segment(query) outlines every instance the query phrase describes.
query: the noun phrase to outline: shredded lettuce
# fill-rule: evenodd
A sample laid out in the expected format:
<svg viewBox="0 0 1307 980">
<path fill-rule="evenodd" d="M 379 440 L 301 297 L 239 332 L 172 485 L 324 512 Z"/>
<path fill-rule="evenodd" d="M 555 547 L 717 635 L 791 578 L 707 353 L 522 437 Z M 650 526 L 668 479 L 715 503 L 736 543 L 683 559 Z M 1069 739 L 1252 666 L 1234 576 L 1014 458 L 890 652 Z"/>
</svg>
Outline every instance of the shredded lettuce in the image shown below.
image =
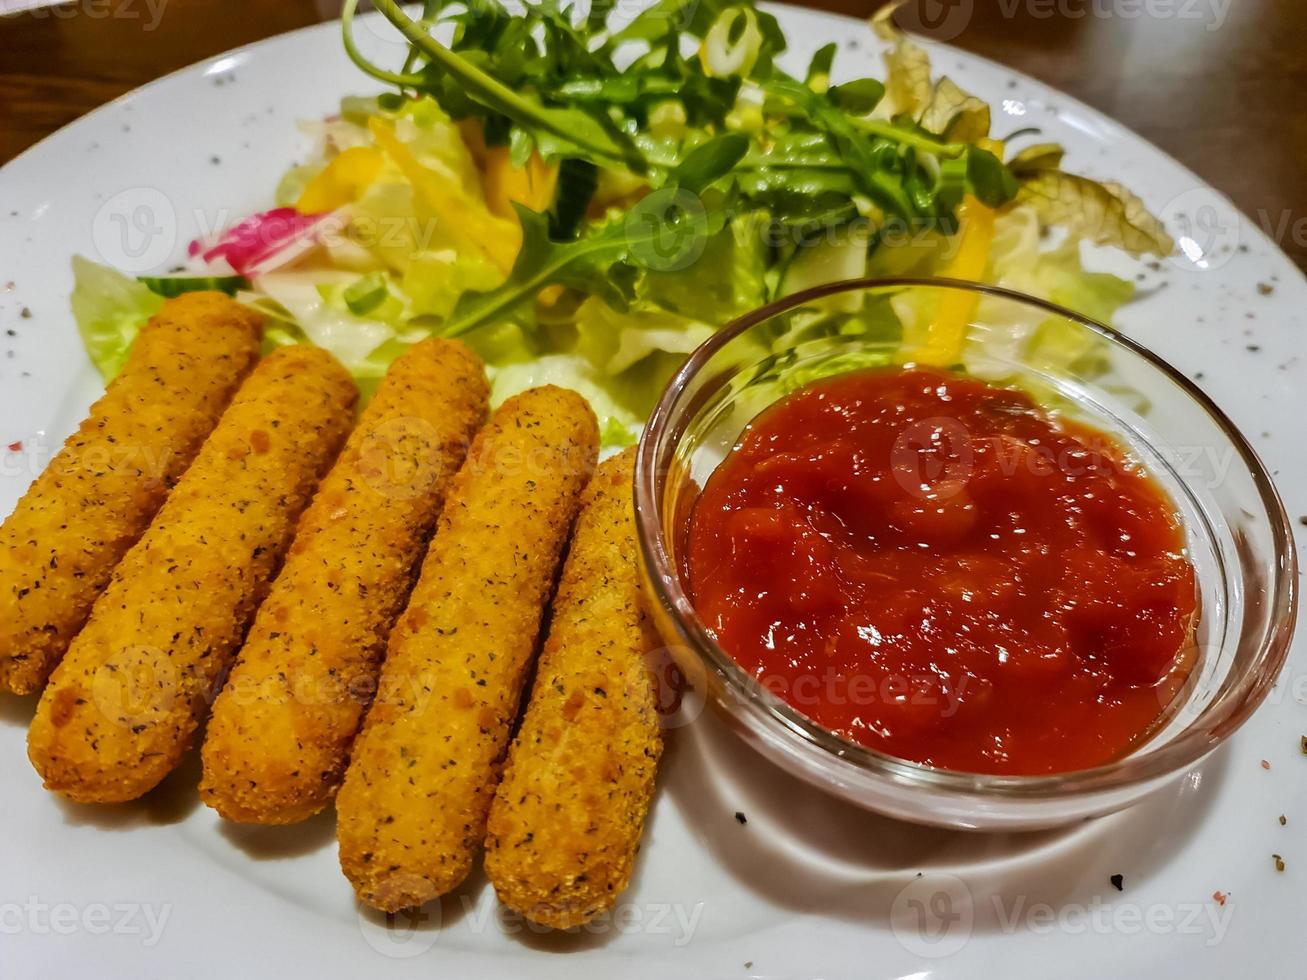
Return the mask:
<svg viewBox="0 0 1307 980">
<path fill-rule="evenodd" d="M 1081 240 L 1068 236 L 1058 245 L 1049 249 L 1042 242 L 1040 217 L 1034 208 L 1021 204 L 998 217 L 987 279 L 997 284 L 1046 299 L 1108 324 L 1119 308 L 1134 297 L 1134 284 L 1111 274 L 1086 271 L 1083 266 Z M 1068 329 L 1063 321 L 1042 317 L 1009 301 L 984 299 L 978 308 L 978 318 L 988 326 L 972 335 L 965 360 L 969 367 L 983 375 L 997 354 L 1015 357 L 1021 350 L 1047 368 L 1069 368 L 1094 354 L 1092 338 L 1082 331 Z"/>
<path fill-rule="evenodd" d="M 492 405 L 498 405 L 511 396 L 527 389 L 547 384 L 558 385 L 578 392 L 589 401 L 599 421 L 603 448 L 623 447 L 635 443 L 645 417 L 639 407 L 624 401 L 622 388 L 614 383 L 614 377 L 605 375 L 583 356 L 572 354 L 547 354 L 533 359 L 491 368 L 490 372 Z"/>
<path fill-rule="evenodd" d="M 452 314 L 461 296 L 468 291 L 482 292 L 494 288 L 503 280 L 502 274 L 482 256 L 461 254 L 452 249 L 418 251 L 410 256 L 400 280 L 401 287 L 409 299 L 409 314 L 413 316 L 433 316 L 443 320 Z"/>
<path fill-rule="evenodd" d="M 112 269 L 75 255 L 72 260 L 74 284 L 71 300 L 72 312 L 87 353 L 103 377 L 110 379 L 122 369 L 137 334 L 146 321 L 160 309 L 164 300 L 142 283 Z"/>
</svg>

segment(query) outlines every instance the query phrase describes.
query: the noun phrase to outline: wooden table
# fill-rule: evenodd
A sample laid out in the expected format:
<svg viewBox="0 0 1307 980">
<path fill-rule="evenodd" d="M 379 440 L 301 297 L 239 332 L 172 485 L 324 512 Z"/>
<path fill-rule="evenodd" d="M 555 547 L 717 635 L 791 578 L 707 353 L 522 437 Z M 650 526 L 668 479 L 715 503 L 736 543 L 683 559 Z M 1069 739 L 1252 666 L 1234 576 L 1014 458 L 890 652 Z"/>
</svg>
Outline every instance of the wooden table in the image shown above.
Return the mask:
<svg viewBox="0 0 1307 980">
<path fill-rule="evenodd" d="M 1297 103 L 1307 86 L 1307 4 L 1300 0 L 922 0 L 934 10 L 933 30 L 961 47 L 1026 72 L 1091 104 L 1145 136 L 1225 193 L 1307 270 L 1307 115 Z M 79 0 L 71 5 L 0 18 L 0 163 L 94 107 L 167 72 L 249 41 L 334 17 L 340 9 L 337 0 Z M 809 0 L 811 5 L 863 16 L 880 5 L 878 0 Z"/>
</svg>

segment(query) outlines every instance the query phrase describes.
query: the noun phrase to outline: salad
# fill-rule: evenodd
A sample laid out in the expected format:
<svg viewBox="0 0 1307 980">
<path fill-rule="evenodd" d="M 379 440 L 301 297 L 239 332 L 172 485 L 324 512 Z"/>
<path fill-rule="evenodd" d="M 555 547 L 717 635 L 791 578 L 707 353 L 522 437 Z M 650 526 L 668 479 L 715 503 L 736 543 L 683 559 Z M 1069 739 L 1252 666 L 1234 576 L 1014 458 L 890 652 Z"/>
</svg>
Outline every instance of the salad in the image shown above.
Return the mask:
<svg viewBox="0 0 1307 980">
<path fill-rule="evenodd" d="M 1130 192 L 1065 172 L 1061 149 L 1030 131 L 994 133 L 989 106 L 945 77 L 934 79 L 926 51 L 894 28 L 891 5 L 870 26 L 886 44 L 884 79 L 841 76 L 834 43 L 819 50 L 801 75 L 780 69 L 786 40 L 775 18 L 748 0 L 661 0 L 625 21 L 606 3 L 531 0 L 513 12 L 496 0 L 428 0 L 417 9 L 377 0 L 374 5 L 409 41 L 403 65 L 370 63 L 353 41 L 356 0 L 348 0 L 342 20 L 344 46 L 361 70 L 387 87 L 381 95 L 345 98 L 338 114 L 311 125 L 313 155 L 281 176 L 267 209 L 190 246 L 188 262 L 174 275 L 134 279 L 77 257 L 72 307 L 90 356 L 106 378 L 118 371 L 140 326 L 170 294 L 203 287 L 225 290 L 268 317 L 267 344 L 315 343 L 332 351 L 367 391 L 405 348 L 430 335 L 463 337 L 486 362 L 496 403 L 525 388 L 552 382 L 585 394 L 600 417 L 606 446 L 632 443 L 663 385 L 685 355 L 732 318 L 776 298 L 822 283 L 866 275 L 949 276 L 1006 285 L 1106 321 L 1133 295 L 1132 283 L 1082 266 L 1082 244 L 1109 245 L 1136 255 L 1170 253 L 1173 242 Z M 967 308 L 925 310 L 878 298 L 858 306 L 825 305 L 800 321 L 802 331 L 916 332 L 933 364 L 982 363 L 988 345 L 1040 345 L 1049 358 L 1072 361 L 1093 355 L 1042 323 L 1015 321 L 1003 336 L 969 337 Z M 797 338 L 777 336 L 778 352 Z"/>
</svg>

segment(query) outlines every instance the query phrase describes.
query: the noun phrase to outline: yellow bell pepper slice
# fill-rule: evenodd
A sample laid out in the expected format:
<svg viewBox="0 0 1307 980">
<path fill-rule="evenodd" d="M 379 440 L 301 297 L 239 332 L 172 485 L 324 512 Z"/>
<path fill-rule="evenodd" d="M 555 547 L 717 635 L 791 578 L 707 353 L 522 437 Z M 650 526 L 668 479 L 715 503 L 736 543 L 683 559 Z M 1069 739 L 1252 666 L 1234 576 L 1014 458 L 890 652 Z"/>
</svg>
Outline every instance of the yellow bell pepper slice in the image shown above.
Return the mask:
<svg viewBox="0 0 1307 980">
<path fill-rule="evenodd" d="M 516 217 L 511 203 L 517 202 L 536 212 L 543 212 L 553 204 L 558 176 L 558 166 L 548 164 L 534 151 L 522 168 L 516 168 L 511 165 L 509 147 L 498 146 L 485 149 L 484 186 L 488 208 L 497 215 L 508 218 Z"/>
<path fill-rule="evenodd" d="M 930 321 L 923 348 L 912 357 L 919 363 L 940 366 L 956 364 L 960 359 L 969 325 L 975 313 L 978 297 L 974 293 L 958 290 L 943 290 L 934 318 Z M 942 272 L 945 277 L 974 282 L 982 281 L 989 258 L 994 231 L 995 211 L 968 194 L 958 209 L 959 227 L 957 252 Z"/>
<path fill-rule="evenodd" d="M 516 217 L 510 203 L 518 202 L 540 213 L 552 206 L 557 188 L 558 166 L 546 164 L 538 152 L 533 152 L 525 167 L 517 168 L 512 167 L 510 149 L 504 146 L 486 147 L 481 123 L 474 119 L 465 119 L 459 125 L 460 133 L 474 161 L 483 174 L 483 188 L 488 208 L 496 215 L 507 218 Z"/>
<path fill-rule="evenodd" d="M 978 301 L 977 294 L 949 289 L 943 293 L 934 318 L 929 325 L 925 344 L 915 358 L 919 363 L 948 366 L 960 362 L 968 328 L 975 313 Z M 958 251 L 941 274 L 947 277 L 972 282 L 982 282 L 989 260 L 994 235 L 996 212 L 973 196 L 967 194 L 959 207 Z M 1003 141 L 983 138 L 976 144 L 1003 159 L 1005 147 Z"/>
<path fill-rule="evenodd" d="M 366 188 L 375 180 L 384 162 L 383 155 L 373 148 L 360 146 L 346 149 L 337 156 L 306 185 L 294 207 L 302 213 L 311 214 L 332 211 L 358 199 Z"/>
<path fill-rule="evenodd" d="M 506 274 L 510 271 L 521 248 L 522 232 L 518 223 L 498 217 L 470 197 L 458 183 L 421 164 L 395 135 L 392 127 L 382 119 L 371 117 L 369 127 L 377 142 L 412 185 L 419 200 L 467 251 L 481 254 Z"/>
</svg>

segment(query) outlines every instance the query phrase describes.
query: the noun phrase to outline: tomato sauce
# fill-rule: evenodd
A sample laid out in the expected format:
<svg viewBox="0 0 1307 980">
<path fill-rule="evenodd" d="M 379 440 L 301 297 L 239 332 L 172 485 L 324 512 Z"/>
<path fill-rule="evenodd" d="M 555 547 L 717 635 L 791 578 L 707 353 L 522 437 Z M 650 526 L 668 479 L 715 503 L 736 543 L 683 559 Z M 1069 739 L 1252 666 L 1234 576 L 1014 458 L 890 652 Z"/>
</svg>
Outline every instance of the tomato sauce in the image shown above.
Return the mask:
<svg viewBox="0 0 1307 980">
<path fill-rule="evenodd" d="M 688 517 L 686 567 L 695 608 L 723 647 L 762 685 L 832 732 L 884 752 L 940 768 L 983 773 L 1046 774 L 1086 768 L 1118 758 L 1156 729 L 1192 667 L 1196 582 L 1179 516 L 1164 491 L 1106 434 L 1051 416 L 1026 394 L 941 370 L 908 368 L 856 372 L 800 389 L 758 416 L 708 481 Z"/>
</svg>

